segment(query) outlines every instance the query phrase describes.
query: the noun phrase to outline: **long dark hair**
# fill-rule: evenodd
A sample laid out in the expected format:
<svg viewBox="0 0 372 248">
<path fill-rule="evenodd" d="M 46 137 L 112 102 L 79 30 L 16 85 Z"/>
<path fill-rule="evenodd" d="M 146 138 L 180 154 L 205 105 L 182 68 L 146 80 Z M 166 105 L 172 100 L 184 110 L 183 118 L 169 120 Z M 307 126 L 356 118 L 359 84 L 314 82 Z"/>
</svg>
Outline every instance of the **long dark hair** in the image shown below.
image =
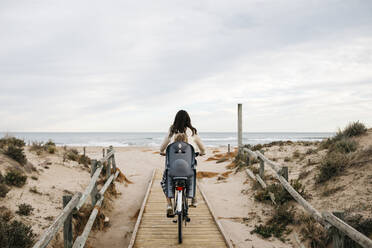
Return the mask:
<svg viewBox="0 0 372 248">
<path fill-rule="evenodd" d="M 186 129 L 189 128 L 192 130 L 192 135 L 198 134 L 197 133 L 197 129 L 192 126 L 190 117 L 188 113 L 184 110 L 179 110 L 176 115 L 173 123 L 170 128 L 170 136 L 171 136 L 176 133 L 186 133 Z"/>
</svg>

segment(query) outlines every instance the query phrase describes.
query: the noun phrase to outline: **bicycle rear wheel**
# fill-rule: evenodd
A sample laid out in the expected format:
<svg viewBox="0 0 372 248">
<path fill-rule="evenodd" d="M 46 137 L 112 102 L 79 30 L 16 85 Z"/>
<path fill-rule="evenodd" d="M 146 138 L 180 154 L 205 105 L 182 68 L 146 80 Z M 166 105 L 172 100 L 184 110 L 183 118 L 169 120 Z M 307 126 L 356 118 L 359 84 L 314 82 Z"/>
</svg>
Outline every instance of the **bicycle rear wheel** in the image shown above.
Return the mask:
<svg viewBox="0 0 372 248">
<path fill-rule="evenodd" d="M 183 225 L 182 221 L 183 223 L 182 213 L 179 213 L 178 216 L 178 242 L 181 243 L 182 243 L 182 223 Z"/>
</svg>

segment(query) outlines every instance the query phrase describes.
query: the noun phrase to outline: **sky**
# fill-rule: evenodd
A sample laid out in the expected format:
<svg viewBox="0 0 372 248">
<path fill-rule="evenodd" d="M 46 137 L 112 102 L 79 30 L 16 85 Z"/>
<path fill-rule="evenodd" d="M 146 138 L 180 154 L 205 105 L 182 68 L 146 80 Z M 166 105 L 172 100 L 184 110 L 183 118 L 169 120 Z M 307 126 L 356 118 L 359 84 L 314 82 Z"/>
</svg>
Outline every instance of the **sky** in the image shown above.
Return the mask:
<svg viewBox="0 0 372 248">
<path fill-rule="evenodd" d="M 250 0 L 208 0 L 107 1 L 83 0 L 78 1 L 34 0 L 1 0 L 0 5 L 0 131 L 125 131 L 167 131 L 177 111 L 183 108 L 189 112 L 194 126 L 201 132 L 216 131 L 237 131 L 237 103 L 243 103 L 243 130 L 249 132 L 276 132 L 281 131 L 312 132 L 335 131 L 353 121 L 361 121 L 371 128 L 372 124 L 372 1 L 368 0 L 285 0 L 260 1 Z"/>
</svg>

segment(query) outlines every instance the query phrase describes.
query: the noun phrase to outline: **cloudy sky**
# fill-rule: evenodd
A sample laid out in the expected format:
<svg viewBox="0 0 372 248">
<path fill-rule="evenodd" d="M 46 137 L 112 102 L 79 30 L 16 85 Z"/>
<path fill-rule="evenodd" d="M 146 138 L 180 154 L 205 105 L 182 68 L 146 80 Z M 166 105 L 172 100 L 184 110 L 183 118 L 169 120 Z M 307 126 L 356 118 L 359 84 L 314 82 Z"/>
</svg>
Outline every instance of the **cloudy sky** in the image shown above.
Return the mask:
<svg viewBox="0 0 372 248">
<path fill-rule="evenodd" d="M 194 125 L 201 131 L 236 131 L 237 102 L 243 103 L 244 131 L 333 131 L 353 120 L 359 120 L 372 127 L 372 0 L 321 0 L 317 1 L 303 0 L 292 1 L 216 0 L 99 1 L 87 0 L 75 1 L 1 0 L 0 5 L 0 131 L 166 131 L 178 109 L 185 109 L 190 113 Z"/>
</svg>

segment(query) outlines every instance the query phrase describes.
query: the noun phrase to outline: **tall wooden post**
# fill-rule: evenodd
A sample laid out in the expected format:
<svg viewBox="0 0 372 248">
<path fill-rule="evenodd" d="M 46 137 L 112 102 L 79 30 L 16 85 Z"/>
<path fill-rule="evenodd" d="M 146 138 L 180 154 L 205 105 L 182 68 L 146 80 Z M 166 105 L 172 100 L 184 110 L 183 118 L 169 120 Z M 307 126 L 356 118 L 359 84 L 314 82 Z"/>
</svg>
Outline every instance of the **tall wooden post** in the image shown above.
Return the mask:
<svg viewBox="0 0 372 248">
<path fill-rule="evenodd" d="M 86 147 L 83 147 L 83 155 L 86 156 Z"/>
<path fill-rule="evenodd" d="M 231 149 L 230 151 L 231 147 L 230 149 L 230 144 L 228 144 L 228 155 L 230 155 Z"/>
<path fill-rule="evenodd" d="M 97 185 L 95 182 L 95 184 L 92 191 L 91 192 L 91 202 L 93 207 L 95 206 L 97 199 L 98 190 L 97 189 Z M 98 163 L 97 160 L 91 160 L 91 177 L 93 176 L 97 168 Z"/>
<path fill-rule="evenodd" d="M 103 157 L 105 157 L 105 147 L 104 149 L 103 147 L 102 152 Z"/>
<path fill-rule="evenodd" d="M 239 103 L 238 106 L 238 138 L 237 136 L 238 140 L 238 148 L 239 150 L 242 146 L 242 104 Z"/>
<path fill-rule="evenodd" d="M 63 235 L 64 239 L 64 248 L 71 248 L 73 244 L 73 240 L 72 225 L 72 213 L 70 213 L 64 223 Z M 64 195 L 63 198 L 63 208 L 65 208 L 72 198 L 72 196 L 70 195 Z"/>
</svg>

